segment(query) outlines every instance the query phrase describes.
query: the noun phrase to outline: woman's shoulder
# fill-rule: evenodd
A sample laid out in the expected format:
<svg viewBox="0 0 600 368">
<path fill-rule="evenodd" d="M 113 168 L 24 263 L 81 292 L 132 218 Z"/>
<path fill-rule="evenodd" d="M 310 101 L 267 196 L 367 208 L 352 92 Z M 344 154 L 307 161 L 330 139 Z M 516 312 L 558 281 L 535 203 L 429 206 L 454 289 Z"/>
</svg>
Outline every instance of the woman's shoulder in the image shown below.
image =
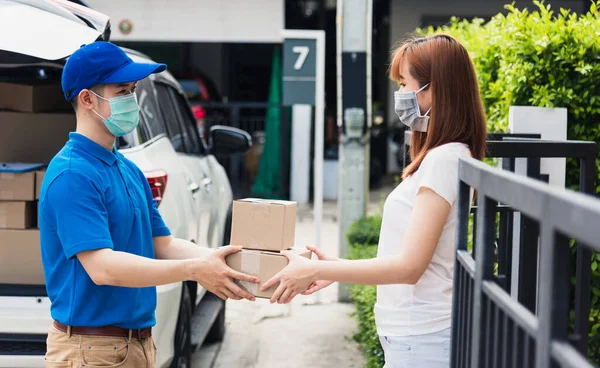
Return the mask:
<svg viewBox="0 0 600 368">
<path fill-rule="evenodd" d="M 458 142 L 451 142 L 436 147 L 430 150 L 427 154 L 425 158 L 434 159 L 446 158 L 447 159 L 452 158 L 457 159 L 463 157 L 470 157 L 471 153 L 469 148 L 466 144 Z"/>
</svg>

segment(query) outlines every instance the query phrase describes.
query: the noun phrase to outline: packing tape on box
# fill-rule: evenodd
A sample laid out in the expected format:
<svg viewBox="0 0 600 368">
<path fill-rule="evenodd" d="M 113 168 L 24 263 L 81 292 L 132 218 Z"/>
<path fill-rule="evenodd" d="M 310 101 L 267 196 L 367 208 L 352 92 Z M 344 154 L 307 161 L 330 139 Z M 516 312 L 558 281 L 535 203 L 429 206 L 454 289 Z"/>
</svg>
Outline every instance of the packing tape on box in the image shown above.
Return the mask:
<svg viewBox="0 0 600 368">
<path fill-rule="evenodd" d="M 260 254 L 256 252 L 246 252 L 248 253 L 242 251 L 241 256 L 241 268 L 240 272 L 253 276 L 258 276 L 259 272 L 260 264 Z M 240 285 L 255 296 L 258 292 L 259 288 L 259 284 L 244 281 L 240 281 Z M 265 279 L 260 281 L 266 281 Z"/>
</svg>

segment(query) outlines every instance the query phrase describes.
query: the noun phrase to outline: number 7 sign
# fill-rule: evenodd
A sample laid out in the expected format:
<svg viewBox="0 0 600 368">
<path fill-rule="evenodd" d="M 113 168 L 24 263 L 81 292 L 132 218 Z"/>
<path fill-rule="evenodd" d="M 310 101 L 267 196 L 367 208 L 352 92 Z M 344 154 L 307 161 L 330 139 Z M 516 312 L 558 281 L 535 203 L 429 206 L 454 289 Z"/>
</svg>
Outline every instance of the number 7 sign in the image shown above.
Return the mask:
<svg viewBox="0 0 600 368">
<path fill-rule="evenodd" d="M 296 46 L 292 48 L 292 51 L 299 54 L 297 59 L 294 65 L 294 69 L 296 70 L 300 70 L 304 64 L 305 61 L 311 49 L 307 46 Z"/>
<path fill-rule="evenodd" d="M 283 58 L 283 104 L 287 105 L 302 104 L 315 105 L 316 95 L 317 91 L 316 86 L 318 82 L 317 60 L 324 59 L 324 55 L 318 55 L 318 50 L 319 39 L 324 43 L 324 38 L 319 38 L 320 31 L 302 30 L 284 30 Z"/>
</svg>

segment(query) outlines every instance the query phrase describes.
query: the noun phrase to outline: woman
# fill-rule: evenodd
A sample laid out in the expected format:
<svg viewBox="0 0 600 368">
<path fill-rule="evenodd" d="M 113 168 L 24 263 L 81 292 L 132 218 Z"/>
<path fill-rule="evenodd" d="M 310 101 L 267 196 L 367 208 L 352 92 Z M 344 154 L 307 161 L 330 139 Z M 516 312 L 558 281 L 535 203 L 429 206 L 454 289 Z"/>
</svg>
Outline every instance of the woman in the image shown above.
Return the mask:
<svg viewBox="0 0 600 368">
<path fill-rule="evenodd" d="M 286 268 L 264 285 L 263 289 L 281 282 L 270 302 L 288 303 L 298 293 L 311 294 L 335 282 L 378 285 L 375 313 L 377 329 L 385 353 L 386 367 L 447 367 L 449 363 L 451 312 L 457 217 L 458 164 L 460 158 L 471 157 L 482 159 L 485 152 L 486 133 L 485 120 L 474 67 L 465 48 L 455 39 L 445 34 L 409 40 L 394 52 L 390 73 L 391 79 L 399 83 L 400 89 L 395 94 L 395 109 L 401 121 L 413 130 L 411 145 L 412 162 L 404 171 L 401 184 L 390 194 L 385 202 L 377 258 L 365 260 L 322 262 L 336 260 L 311 247 L 321 261 L 310 261 L 286 252 L 290 262 Z"/>
</svg>

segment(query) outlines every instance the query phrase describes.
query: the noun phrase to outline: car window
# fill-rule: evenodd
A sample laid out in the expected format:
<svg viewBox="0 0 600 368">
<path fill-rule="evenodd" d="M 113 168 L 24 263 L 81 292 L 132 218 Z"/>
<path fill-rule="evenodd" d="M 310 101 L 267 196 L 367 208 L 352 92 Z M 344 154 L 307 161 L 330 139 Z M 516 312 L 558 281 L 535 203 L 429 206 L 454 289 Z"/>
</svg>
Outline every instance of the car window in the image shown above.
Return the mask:
<svg viewBox="0 0 600 368">
<path fill-rule="evenodd" d="M 167 133 L 162 115 L 160 113 L 159 108 L 154 91 L 153 84 L 148 77 L 147 78 L 138 82 L 137 85 L 136 91 L 140 108 L 140 125 L 142 125 L 142 132 L 143 142 L 147 141 L 156 137 L 161 134 L 165 134 Z"/>
<path fill-rule="evenodd" d="M 179 118 L 172 102 L 169 90 L 171 88 L 166 85 L 161 83 L 155 83 L 160 109 L 163 115 L 168 135 L 174 148 L 178 152 L 186 152 L 186 146 L 185 148 L 183 137 L 178 120 Z"/>
<path fill-rule="evenodd" d="M 190 107 L 183 96 L 178 93 L 175 89 L 169 88 L 170 93 L 173 103 L 173 105 L 178 115 L 184 143 L 188 150 L 188 153 L 201 153 L 200 142 L 195 120 L 192 115 Z"/>
</svg>

